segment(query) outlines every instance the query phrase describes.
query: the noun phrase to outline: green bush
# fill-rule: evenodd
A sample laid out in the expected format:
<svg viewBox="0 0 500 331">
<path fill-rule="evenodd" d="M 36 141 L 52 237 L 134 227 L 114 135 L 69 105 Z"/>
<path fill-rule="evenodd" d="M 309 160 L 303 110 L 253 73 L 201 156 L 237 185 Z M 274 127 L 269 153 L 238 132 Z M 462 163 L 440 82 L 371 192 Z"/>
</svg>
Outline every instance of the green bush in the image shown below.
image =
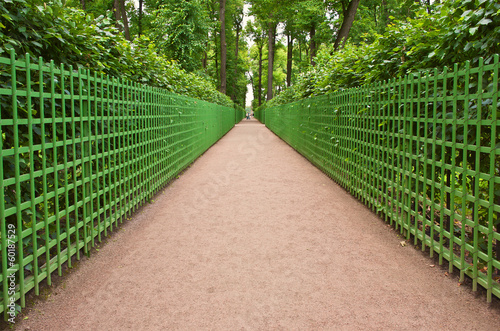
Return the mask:
<svg viewBox="0 0 500 331">
<path fill-rule="evenodd" d="M 52 60 L 57 64 L 61 63 L 78 67 L 84 67 L 92 70 L 162 88 L 174 93 L 201 99 L 226 106 L 233 106 L 231 99 L 217 91 L 211 82 L 194 74 L 185 72 L 177 63 L 157 54 L 154 45 L 147 37 L 136 38 L 134 42 L 127 41 L 108 17 L 102 16 L 94 18 L 81 10 L 64 6 L 60 0 L 52 0 L 45 3 L 40 0 L 4 0 L 0 5 L 0 56 L 8 56 L 7 52 L 13 48 L 18 55 L 28 53 L 35 58 L 41 57 L 46 61 Z"/>
<path fill-rule="evenodd" d="M 416 18 L 409 18 L 405 21 L 394 21 L 388 25 L 383 35 L 376 35 L 375 42 L 370 44 L 348 45 L 342 51 L 334 52 L 332 47 L 325 48 L 318 53 L 316 65 L 300 76 L 297 83 L 290 88 L 285 90 L 267 105 L 274 105 L 282 104 L 308 97 L 326 94 L 343 89 L 377 81 L 381 81 L 404 76 L 412 72 L 423 71 L 435 68 L 452 67 L 455 63 L 462 64 L 469 60 L 472 65 L 477 65 L 481 56 L 486 64 L 491 62 L 494 54 L 500 53 L 500 4 L 494 1 L 480 0 L 449 0 L 436 7 L 435 13 L 430 14 L 423 10 L 417 13 Z"/>
</svg>

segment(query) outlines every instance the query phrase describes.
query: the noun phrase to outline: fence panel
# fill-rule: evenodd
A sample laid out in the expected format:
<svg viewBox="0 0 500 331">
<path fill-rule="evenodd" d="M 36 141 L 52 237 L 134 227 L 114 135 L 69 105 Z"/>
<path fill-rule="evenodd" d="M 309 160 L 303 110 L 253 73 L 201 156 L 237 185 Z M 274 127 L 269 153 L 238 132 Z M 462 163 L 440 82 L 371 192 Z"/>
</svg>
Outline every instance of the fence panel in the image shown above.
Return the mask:
<svg viewBox="0 0 500 331">
<path fill-rule="evenodd" d="M 383 218 L 424 250 L 428 247 L 431 256 L 437 254 L 440 262 L 448 261 L 450 272 L 457 267 L 462 282 L 466 274 L 472 279 L 474 291 L 480 285 L 487 290 L 487 300 L 491 301 L 492 295 L 500 297 L 500 143 L 499 59 L 496 55 L 491 63 L 472 68 L 468 64 L 461 68 L 438 70 L 410 75 L 400 79 L 377 83 L 266 109 L 265 125 Z M 261 109 L 258 116 L 262 116 L 265 111 Z"/>
<path fill-rule="evenodd" d="M 0 238 L 1 242 L 0 309 L 7 319 L 12 311 L 25 306 L 26 293 L 33 289 L 39 295 L 39 285 L 44 279 L 50 286 L 52 273 L 57 272 L 61 276 L 63 264 L 71 265 L 73 255 L 79 260 L 82 253 L 88 255 L 90 248 L 99 242 L 171 180 L 234 126 L 244 116 L 242 111 L 172 94 L 162 90 L 94 73 L 88 70 L 43 63 L 41 59 L 34 61 L 28 56 L 19 60 L 12 52 L 10 58 L 0 58 L 0 73 L 2 80 L 0 91 L 0 189 Z"/>
</svg>

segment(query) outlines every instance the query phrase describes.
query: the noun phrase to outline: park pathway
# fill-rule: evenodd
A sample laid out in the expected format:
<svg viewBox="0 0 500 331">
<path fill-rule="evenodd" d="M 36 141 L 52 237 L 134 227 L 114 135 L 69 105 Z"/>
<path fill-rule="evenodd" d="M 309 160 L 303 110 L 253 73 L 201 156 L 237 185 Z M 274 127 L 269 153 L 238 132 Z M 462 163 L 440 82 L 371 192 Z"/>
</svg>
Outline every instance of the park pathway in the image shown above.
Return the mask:
<svg viewBox="0 0 500 331">
<path fill-rule="evenodd" d="M 487 305 L 485 296 L 472 294 L 468 285 L 459 286 L 458 280 L 410 245 L 402 246 L 403 238 L 256 120 L 243 120 L 147 206 L 141 210 L 102 246 L 61 281 L 47 298 L 29 309 L 17 326 L 19 330 L 347 330 L 499 330 L 500 312 L 497 299 L 492 305 Z"/>
</svg>

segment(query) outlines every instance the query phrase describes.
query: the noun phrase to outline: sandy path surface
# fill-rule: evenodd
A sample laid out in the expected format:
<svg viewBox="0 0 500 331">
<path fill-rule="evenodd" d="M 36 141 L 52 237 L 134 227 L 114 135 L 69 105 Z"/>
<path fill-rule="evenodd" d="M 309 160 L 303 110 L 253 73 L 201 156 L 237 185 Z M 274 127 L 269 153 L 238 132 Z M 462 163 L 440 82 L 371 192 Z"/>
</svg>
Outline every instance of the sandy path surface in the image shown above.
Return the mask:
<svg viewBox="0 0 500 331">
<path fill-rule="evenodd" d="M 486 305 L 484 296 L 475 297 L 466 285 L 458 286 L 455 278 L 445 276 L 443 270 L 411 246 L 402 247 L 396 233 L 301 156 L 255 120 L 244 120 L 199 159 L 178 179 L 113 236 L 111 240 L 73 272 L 55 289 L 49 299 L 34 306 L 25 320 L 17 323 L 18 330 L 350 330 L 389 330 L 399 329 L 452 330 L 498 330 L 500 326 L 500 311 L 497 306 Z"/>
</svg>

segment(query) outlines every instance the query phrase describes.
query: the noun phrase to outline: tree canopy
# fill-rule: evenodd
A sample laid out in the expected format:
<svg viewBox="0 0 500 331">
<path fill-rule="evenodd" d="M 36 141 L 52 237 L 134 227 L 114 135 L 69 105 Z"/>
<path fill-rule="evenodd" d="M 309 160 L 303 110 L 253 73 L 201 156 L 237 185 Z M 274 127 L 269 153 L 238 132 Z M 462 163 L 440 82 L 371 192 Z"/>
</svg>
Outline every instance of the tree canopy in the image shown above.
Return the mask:
<svg viewBox="0 0 500 331">
<path fill-rule="evenodd" d="M 9 49 L 14 49 L 18 55 L 29 53 L 35 58 L 41 57 L 46 61 L 87 68 L 96 71 L 167 89 L 169 91 L 225 105 L 232 105 L 232 101 L 226 96 L 216 91 L 215 87 L 210 80 L 182 69 L 178 62 L 159 52 L 154 42 L 147 36 L 136 37 L 133 42 L 126 40 L 124 34 L 117 29 L 111 12 L 96 18 L 81 10 L 64 5 L 61 1 L 55 0 L 46 4 L 38 0 L 8 0 L 0 5 L 1 14 L 0 19 L 0 55 L 6 56 Z"/>
<path fill-rule="evenodd" d="M 397 10 L 389 10 L 388 21 L 383 33 L 379 34 L 373 26 L 369 26 L 369 33 L 361 33 L 360 26 L 353 38 L 355 42 L 349 42 L 343 50 L 337 51 L 334 46 L 324 45 L 316 58 L 316 66 L 309 66 L 297 79 L 296 84 L 279 95 L 277 99 L 273 100 L 273 104 L 281 104 L 311 96 L 320 95 L 347 88 L 361 85 L 367 83 L 400 77 L 409 73 L 448 66 L 452 67 L 455 63 L 462 64 L 468 61 L 475 65 L 482 56 L 486 63 L 491 63 L 494 54 L 500 52 L 500 4 L 492 1 L 451 0 L 431 5 L 409 6 L 407 10 L 413 8 L 410 15 L 406 14 L 397 18 L 389 14 L 397 14 Z"/>
<path fill-rule="evenodd" d="M 247 14 L 253 15 L 253 20 L 243 27 L 243 0 L 100 0 L 49 0 L 4 0 L 0 6 L 0 55 L 14 48 L 19 55 L 29 51 L 33 56 L 79 66 L 165 88 L 171 91 L 226 104 L 234 102 L 243 106 L 246 102 L 246 85 L 252 85 L 255 98 L 252 106 L 257 107 L 278 96 L 272 103 L 281 103 L 378 80 L 393 78 L 410 72 L 459 63 L 469 60 L 475 62 L 482 55 L 488 62 L 493 53 L 499 53 L 499 2 L 482 0 L 445 0 L 439 1 L 419 0 L 290 0 L 285 3 L 275 0 L 246 0 Z"/>
</svg>

